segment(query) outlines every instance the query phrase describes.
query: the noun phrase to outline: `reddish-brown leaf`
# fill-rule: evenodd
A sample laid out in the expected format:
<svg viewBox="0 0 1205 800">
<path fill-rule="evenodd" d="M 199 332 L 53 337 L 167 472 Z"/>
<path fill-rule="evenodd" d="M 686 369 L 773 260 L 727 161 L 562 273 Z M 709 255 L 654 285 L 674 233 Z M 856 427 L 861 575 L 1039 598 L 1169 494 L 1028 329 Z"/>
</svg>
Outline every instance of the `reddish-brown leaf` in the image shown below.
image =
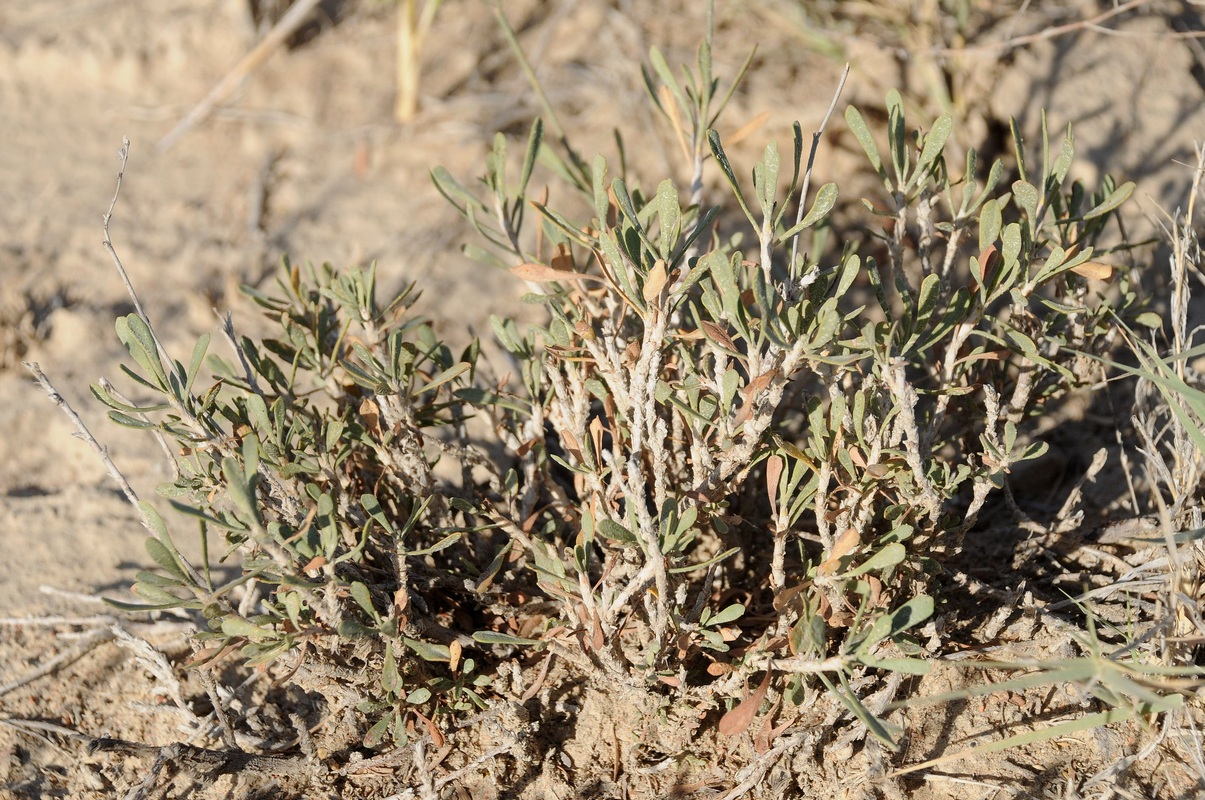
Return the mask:
<svg viewBox="0 0 1205 800">
<path fill-rule="evenodd" d="M 848 449 L 848 453 L 855 466 L 864 469 L 867 467 L 867 463 L 860 450 L 855 446 L 851 445 Z"/>
<path fill-rule="evenodd" d="M 755 751 L 760 752 L 765 752 L 769 750 L 771 744 L 783 733 L 797 721 L 799 717 L 791 718 L 777 726 L 773 726 L 772 723 L 774 716 L 779 710 L 779 705 L 776 704 L 775 708 L 767 717 L 763 726 L 761 733 L 758 734 L 757 741 L 755 745 Z M 758 746 L 764 746 L 764 750 L 758 750 Z"/>
<path fill-rule="evenodd" d="M 592 648 L 597 652 L 601 652 L 605 646 L 606 641 L 603 629 L 598 614 L 586 612 L 582 605 L 582 612 L 585 613 L 585 618 L 590 621 L 591 635 L 590 643 Z"/>
<path fill-rule="evenodd" d="M 766 473 L 768 496 L 771 509 L 777 509 L 777 495 L 780 479 L 784 465 L 784 461 L 781 456 L 774 454 L 767 460 Z"/>
<path fill-rule="evenodd" d="M 433 721 L 417 710 L 412 711 L 422 722 L 430 735 L 432 740 L 436 747 L 442 747 L 446 741 L 445 737 Z"/>
<path fill-rule="evenodd" d="M 835 542 L 829 556 L 818 569 L 818 574 L 827 575 L 835 573 L 839 566 L 841 558 L 849 554 L 860 543 L 860 537 L 856 529 L 850 528 L 843 532 Z"/>
<path fill-rule="evenodd" d="M 768 388 L 774 378 L 779 372 L 778 368 L 774 368 L 756 377 L 742 389 L 743 403 L 734 420 L 734 427 L 738 427 L 744 424 L 753 413 L 756 399 L 761 392 Z"/>
<path fill-rule="evenodd" d="M 584 463 L 579 443 L 569 430 L 563 430 L 559 432 L 562 440 L 562 445 L 567 453 L 573 456 L 578 464 Z"/>
<path fill-rule="evenodd" d="M 521 698 L 521 702 L 526 702 L 537 695 L 545 682 L 554 655 L 552 651 L 549 651 L 542 663 L 541 668 L 534 681 Z"/>
<path fill-rule="evenodd" d="M 359 412 L 372 436 L 377 439 L 382 439 L 382 430 L 380 426 L 380 412 L 379 407 L 375 401 L 370 397 L 366 397 L 361 403 L 359 407 Z"/>
<path fill-rule="evenodd" d="M 596 337 L 593 328 L 584 320 L 578 320 L 574 325 L 575 332 L 584 339 L 588 341 L 593 341 Z"/>
<path fill-rule="evenodd" d="M 810 581 L 785 588 L 774 597 L 773 604 L 773 608 L 777 611 L 781 611 L 787 607 L 790 603 L 798 597 L 803 590 L 810 587 L 812 584 Z"/>
<path fill-rule="evenodd" d="M 642 290 L 643 299 L 647 302 L 651 302 L 659 296 L 667 281 L 667 277 L 666 266 L 664 260 L 658 259 L 649 273 Z"/>
<path fill-rule="evenodd" d="M 1099 262 L 1092 261 L 1088 261 L 1071 268 L 1071 271 L 1088 278 L 1103 281 L 1109 281 L 1113 274 L 1114 268 L 1110 265 Z"/>
<path fill-rule="evenodd" d="M 981 252 L 978 259 L 983 276 L 984 284 L 990 282 L 993 270 L 1000 259 L 1000 255 L 995 245 L 990 245 Z M 982 291 L 985 286 L 982 285 L 977 288 Z"/>
<path fill-rule="evenodd" d="M 594 450 L 593 455 L 596 460 L 601 460 L 602 456 L 603 432 L 604 432 L 602 420 L 596 416 L 591 419 L 588 426 Z"/>
<path fill-rule="evenodd" d="M 603 282 L 602 278 L 597 276 L 560 270 L 550 266 L 533 263 L 524 263 L 511 268 L 510 272 L 518 278 L 535 283 L 541 283 L 576 280 L 586 280 Z"/>
<path fill-rule="evenodd" d="M 712 322 L 704 320 L 700 324 L 706 336 L 713 340 L 725 349 L 734 352 L 739 352 L 735 344 L 724 329 Z"/>
<path fill-rule="evenodd" d="M 768 669 L 759 687 L 736 706 L 723 715 L 718 724 L 718 729 L 721 734 L 732 736 L 738 735 L 748 729 L 755 717 L 758 709 L 768 690 L 771 674 Z"/>
</svg>

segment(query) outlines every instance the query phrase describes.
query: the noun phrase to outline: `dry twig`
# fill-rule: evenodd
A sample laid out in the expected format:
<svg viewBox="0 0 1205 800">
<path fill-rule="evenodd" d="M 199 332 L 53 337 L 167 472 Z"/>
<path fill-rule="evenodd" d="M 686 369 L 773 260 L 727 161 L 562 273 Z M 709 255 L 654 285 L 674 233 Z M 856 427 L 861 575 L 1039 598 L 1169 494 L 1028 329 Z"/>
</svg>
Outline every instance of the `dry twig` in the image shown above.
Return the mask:
<svg viewBox="0 0 1205 800">
<path fill-rule="evenodd" d="M 241 81 L 257 68 L 291 36 L 308 17 L 311 11 L 319 5 L 320 0 L 298 0 L 253 49 L 236 64 L 216 86 L 167 134 L 157 144 L 157 150 L 165 151 L 194 126 L 208 117 L 237 87 Z"/>
</svg>

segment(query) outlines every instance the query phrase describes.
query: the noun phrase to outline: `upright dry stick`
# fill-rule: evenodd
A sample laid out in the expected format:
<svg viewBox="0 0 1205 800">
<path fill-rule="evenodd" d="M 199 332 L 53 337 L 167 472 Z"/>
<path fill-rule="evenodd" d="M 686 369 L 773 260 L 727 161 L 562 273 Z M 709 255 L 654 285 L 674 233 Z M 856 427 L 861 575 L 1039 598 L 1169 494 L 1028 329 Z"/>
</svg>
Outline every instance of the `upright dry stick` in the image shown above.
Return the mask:
<svg viewBox="0 0 1205 800">
<path fill-rule="evenodd" d="M 75 436 L 86 442 L 102 461 L 111 477 L 119 487 L 126 498 L 136 509 L 139 505 L 139 497 L 109 456 L 107 448 L 99 443 L 78 414 L 51 383 L 37 362 L 22 362 L 24 367 L 33 375 L 36 381 L 47 393 L 50 399 L 66 414 L 76 429 Z M 144 517 L 143 524 L 154 533 L 153 528 Z"/>
<path fill-rule="evenodd" d="M 251 51 L 239 61 L 236 65 L 170 132 L 160 139 L 156 146 L 159 151 L 166 151 L 191 128 L 208 117 L 218 105 L 234 91 L 242 80 L 259 66 L 297 30 L 321 0 L 298 0 Z"/>
</svg>

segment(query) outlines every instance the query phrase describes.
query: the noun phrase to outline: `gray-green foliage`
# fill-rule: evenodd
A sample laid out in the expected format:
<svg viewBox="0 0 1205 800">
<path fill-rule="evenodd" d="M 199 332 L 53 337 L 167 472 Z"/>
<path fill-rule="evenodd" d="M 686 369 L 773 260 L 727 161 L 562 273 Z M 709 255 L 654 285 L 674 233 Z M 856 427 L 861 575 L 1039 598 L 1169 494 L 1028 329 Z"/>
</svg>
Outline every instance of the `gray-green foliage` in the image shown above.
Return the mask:
<svg viewBox="0 0 1205 800">
<path fill-rule="evenodd" d="M 646 191 L 630 177 L 610 178 L 604 158 L 568 183 L 591 205 L 593 217 L 579 220 L 540 204 L 540 237 L 525 237 L 515 210 L 522 207 L 532 164 L 542 160 L 567 177 L 586 160 L 578 154 L 558 155 L 533 126 L 518 187 L 508 186 L 500 147 L 490 161 L 481 197 L 437 170 L 436 182 L 520 278 L 539 284 L 550 322 L 521 335 L 512 323 L 495 319 L 497 338 L 521 366 L 521 403 L 495 410 L 500 429 L 519 432 L 509 444 L 532 483 L 518 482 L 508 497 L 512 519 L 542 519 L 530 552 L 544 591 L 562 600 L 564 616 L 607 669 L 643 671 L 684 688 L 711 658 L 754 670 L 769 664 L 789 673 L 804 661 L 838 654 L 825 668 L 843 676 L 858 665 L 917 672 L 926 668 L 908 635 L 934 611 L 926 588 L 1013 464 L 1041 455 L 1045 446 L 1021 436 L 1025 421 L 1084 375 L 1080 355 L 1106 343 L 1111 316 L 1136 302 L 1123 275 L 1115 301 L 1097 294 L 1080 274 L 1112 212 L 1133 191 L 1132 183 L 1089 193 L 1066 180 L 1074 147 L 1069 129 L 1052 151 L 1044 123 L 1040 169 L 1031 168 L 1017 135 L 1018 181 L 1001 188 L 1002 163 L 991 164 L 981 185 L 973 149 L 953 169 L 945 154 L 954 123 L 944 115 L 922 133 L 908 128 L 899 94 L 889 94 L 886 159 L 862 114 L 851 106 L 845 119 L 885 187 L 880 205 L 865 205 L 885 222 L 882 239 L 823 246 L 839 189 L 831 184 L 798 199 L 810 173 L 798 125 L 787 157 L 771 142 L 751 172 L 751 189 L 732 164 L 715 129 L 697 130 L 717 90 L 705 44 L 696 71 L 679 83 L 655 52 L 651 92 L 685 142 L 708 141 L 712 162 L 728 186 L 727 198 L 707 207 L 695 181 L 690 204 L 669 179 Z M 736 625 L 733 643 L 703 628 L 722 587 L 769 590 L 753 596 L 778 614 L 769 625 Z M 647 627 L 630 637 L 620 634 L 635 606 Z M 724 210 L 738 210 L 748 228 L 735 234 Z M 695 175 L 705 155 L 683 147 Z M 811 233 L 812 257 L 797 243 Z"/>
<path fill-rule="evenodd" d="M 1024 437 L 1025 420 L 1084 374 L 1076 360 L 1105 342 L 1110 314 L 1134 303 L 1122 276 L 1118 303 L 1101 298 L 1077 271 L 1131 184 L 1091 193 L 1066 181 L 1073 149 L 1070 131 L 1051 145 L 1043 126 L 1039 168 L 1017 138 L 1017 182 L 1003 188 L 999 162 L 982 171 L 974 152 L 950 164 L 951 118 L 942 116 L 921 133 L 908 127 L 899 95 L 888 96 L 885 138 L 852 106 L 844 117 L 884 188 L 865 213 L 883 236 L 833 243 L 839 186 L 808 190 L 811 166 L 798 125 L 785 154 L 772 142 L 751 170 L 732 163 L 714 126 L 725 101 L 704 43 L 696 69 L 677 78 L 655 50 L 647 79 L 658 108 L 680 133 L 689 180 L 685 195 L 674 181 L 612 177 L 607 160 L 549 146 L 539 120 L 532 126 L 516 182 L 507 177 L 507 141 L 500 135 L 476 192 L 436 169 L 436 184 L 486 241 L 470 252 L 511 267 L 549 312 L 547 324 L 526 328 L 494 318 L 493 333 L 513 362 L 513 382 L 483 378 L 477 344 L 455 356 L 426 323 L 407 316 L 413 294 L 378 303 L 373 270 L 286 269 L 275 293 L 249 291 L 278 329 L 263 342 L 234 336 L 236 360 L 206 357 L 209 341 L 199 341 L 187 365 L 169 358 L 141 315 L 123 317 L 116 328 L 137 366 L 125 369 L 150 402 L 128 402 L 105 384 L 93 388 L 119 424 L 154 429 L 177 446 L 177 478 L 161 490 L 199 529 L 207 555 L 195 566 L 180 555 L 164 520 L 144 503 L 157 570 L 139 575 L 135 609 L 193 608 L 209 622 L 197 637 L 199 662 L 235 646 L 254 665 L 280 658 L 344 667 L 370 721 L 369 743 L 406 739 L 408 722 L 484 706 L 499 662 L 524 647 L 580 652 L 598 670 L 718 709 L 753 672 L 771 669 L 794 700 L 818 677 L 887 742 L 893 733 L 861 705 L 849 679 L 868 670 L 923 672 L 925 650 L 914 636 L 935 612 L 931 584 L 1011 465 L 1042 452 Z M 543 175 L 561 184 L 592 213 L 586 218 L 532 201 Z M 491 422 L 489 443 L 469 435 L 472 417 Z M 236 563 L 235 577 L 219 582 L 215 564 Z"/>
</svg>

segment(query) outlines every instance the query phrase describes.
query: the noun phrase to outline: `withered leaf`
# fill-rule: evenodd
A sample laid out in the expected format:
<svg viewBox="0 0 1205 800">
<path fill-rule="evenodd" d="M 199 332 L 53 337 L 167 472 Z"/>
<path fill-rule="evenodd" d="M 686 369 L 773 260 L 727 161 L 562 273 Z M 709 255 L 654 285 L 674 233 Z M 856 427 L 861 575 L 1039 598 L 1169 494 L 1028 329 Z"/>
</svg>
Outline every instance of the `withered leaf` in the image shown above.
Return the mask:
<svg viewBox="0 0 1205 800">
<path fill-rule="evenodd" d="M 567 453 L 573 456 L 577 463 L 583 463 L 583 459 L 581 449 L 577 440 L 572 433 L 567 430 L 560 431 L 561 443 Z"/>
<path fill-rule="evenodd" d="M 840 535 L 834 544 L 829 556 L 826 560 L 818 569 L 818 574 L 827 575 L 835 573 L 842 558 L 854 550 L 860 542 L 860 537 L 857 530 L 853 528 L 849 528 Z"/>
<path fill-rule="evenodd" d="M 595 458 L 601 458 L 603 442 L 603 424 L 601 418 L 594 416 L 589 423 L 589 430 L 593 445 Z"/>
<path fill-rule="evenodd" d="M 780 478 L 784 467 L 784 461 L 782 457 L 776 454 L 767 459 L 766 473 L 768 497 L 771 509 L 777 509 L 777 496 Z"/>
<path fill-rule="evenodd" d="M 757 115 L 724 140 L 724 144 L 728 147 L 732 147 L 739 142 L 758 130 L 765 125 L 770 116 L 770 111 L 763 111 Z"/>
<path fill-rule="evenodd" d="M 725 349 L 734 352 L 739 352 L 735 344 L 724 329 L 715 323 L 706 320 L 702 320 L 700 325 L 706 336 L 714 341 Z"/>
<path fill-rule="evenodd" d="M 761 392 L 768 388 L 774 378 L 779 372 L 778 368 L 774 368 L 758 376 L 741 390 L 744 401 L 734 420 L 734 427 L 738 427 L 748 420 L 753 413 L 756 399 Z"/>
<path fill-rule="evenodd" d="M 576 280 L 584 280 L 604 282 L 603 278 L 592 275 L 561 270 L 547 265 L 532 263 L 524 263 L 511 268 L 510 272 L 518 278 L 535 283 L 543 283 Z"/>
<path fill-rule="evenodd" d="M 649 273 L 642 290 L 643 299 L 647 302 L 651 302 L 659 296 L 667 281 L 667 277 L 666 266 L 664 260 L 658 259 Z"/>
<path fill-rule="evenodd" d="M 372 436 L 377 439 L 382 439 L 382 430 L 380 424 L 380 412 L 379 407 L 375 401 L 370 397 L 366 397 L 361 403 L 359 407 L 359 412 Z"/>
<path fill-rule="evenodd" d="M 983 284 L 978 287 L 981 292 L 986 284 L 990 282 L 992 273 L 1000 259 L 1000 255 L 995 245 L 990 245 L 982 250 L 978 258 L 983 279 Z"/>
<path fill-rule="evenodd" d="M 768 669 L 761 683 L 757 689 L 736 706 L 723 715 L 718 724 L 718 729 L 721 734 L 732 736 L 738 735 L 748 729 L 755 717 L 758 709 L 768 690 L 771 673 Z"/>
<path fill-rule="evenodd" d="M 1109 281 L 1113 275 L 1114 269 L 1111 265 L 1093 261 L 1088 261 L 1071 268 L 1072 272 L 1091 279 L 1103 281 Z"/>
</svg>

